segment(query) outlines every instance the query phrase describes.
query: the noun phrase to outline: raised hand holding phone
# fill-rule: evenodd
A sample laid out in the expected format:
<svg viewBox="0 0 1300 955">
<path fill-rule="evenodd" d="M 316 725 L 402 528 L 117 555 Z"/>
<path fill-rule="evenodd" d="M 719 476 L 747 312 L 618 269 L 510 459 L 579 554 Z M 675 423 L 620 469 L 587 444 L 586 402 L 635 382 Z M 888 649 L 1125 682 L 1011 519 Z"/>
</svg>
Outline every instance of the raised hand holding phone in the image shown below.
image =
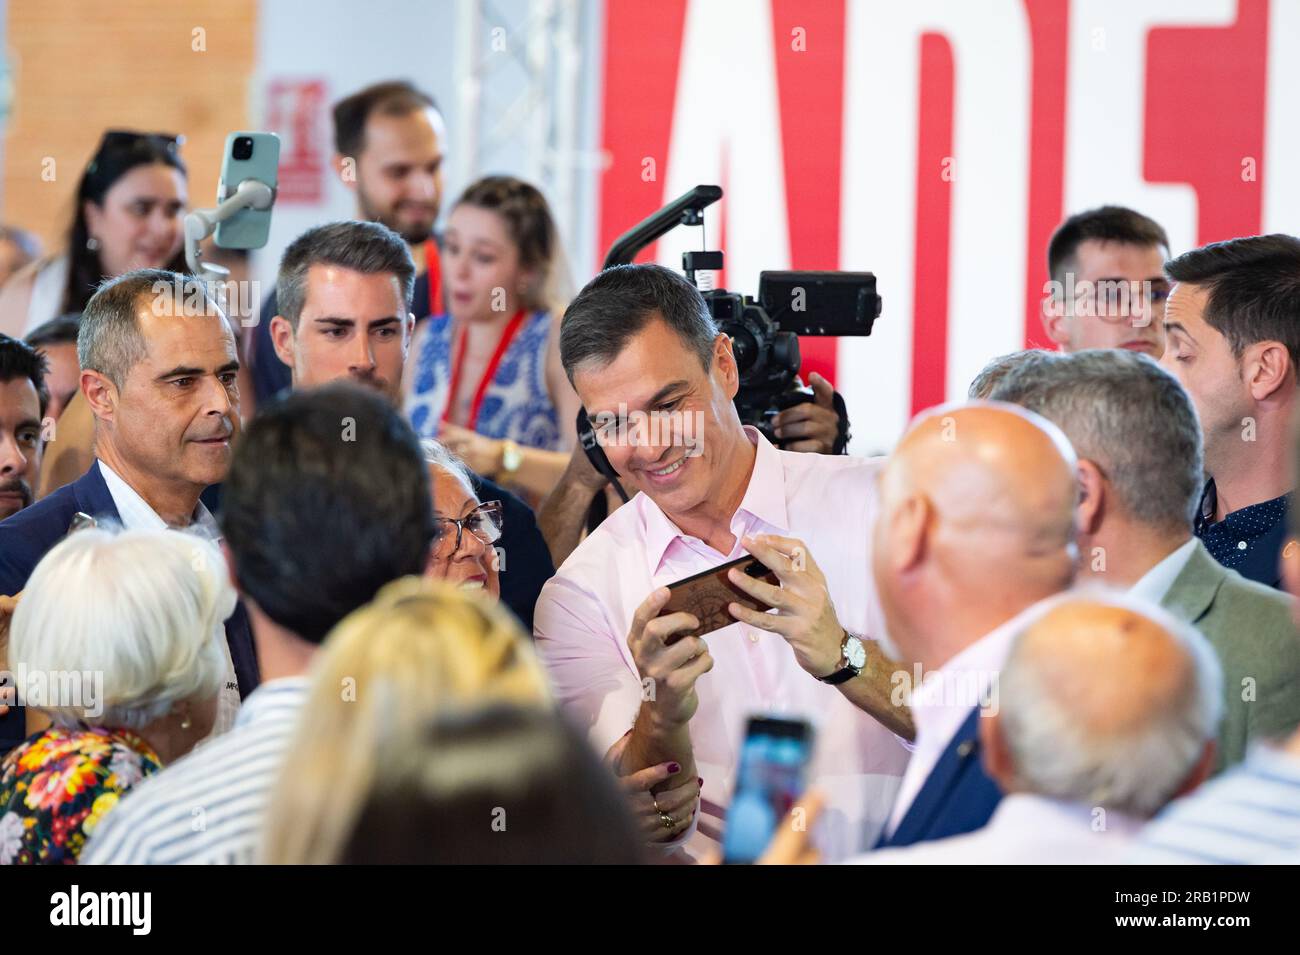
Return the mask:
<svg viewBox="0 0 1300 955">
<path fill-rule="evenodd" d="M 811 758 L 813 730 L 808 722 L 772 717 L 757 716 L 750 718 L 741 750 L 735 791 L 728 811 L 723 841 L 724 862 L 730 864 L 749 864 L 757 861 L 771 842 L 780 822 L 790 811 L 804 791 L 808 764 Z"/>
<path fill-rule="evenodd" d="M 760 612 L 735 601 L 727 609 L 734 618 L 757 628 L 782 635 L 790 645 L 800 666 L 819 680 L 833 673 L 839 668 L 846 631 L 839 621 L 829 593 L 825 577 L 802 540 L 774 535 L 759 535 L 743 539 L 743 545 L 773 571 L 779 580 L 779 585 L 730 571 L 729 580 L 753 599 L 778 610 L 776 614 Z"/>
<path fill-rule="evenodd" d="M 634 615 L 628 638 L 628 645 L 647 691 L 643 695 L 643 712 L 651 713 L 656 720 L 684 724 L 693 716 L 698 706 L 694 682 L 714 665 L 706 643 L 699 636 L 682 636 L 700 626 L 700 619 L 689 613 L 679 611 L 660 616 L 670 596 L 669 588 L 658 588 L 640 605 Z"/>
</svg>

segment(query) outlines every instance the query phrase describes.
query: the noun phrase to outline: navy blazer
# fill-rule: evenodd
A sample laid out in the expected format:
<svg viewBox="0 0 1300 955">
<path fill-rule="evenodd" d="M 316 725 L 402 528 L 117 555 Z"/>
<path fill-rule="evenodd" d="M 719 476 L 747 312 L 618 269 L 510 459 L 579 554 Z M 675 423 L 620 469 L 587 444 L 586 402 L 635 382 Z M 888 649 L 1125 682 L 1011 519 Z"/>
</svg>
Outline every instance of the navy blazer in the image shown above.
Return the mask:
<svg viewBox="0 0 1300 955">
<path fill-rule="evenodd" d="M 81 512 L 100 519 L 121 520 L 108 488 L 96 463 L 81 478 L 0 522 L 0 594 L 13 595 L 24 588 L 31 573 L 44 555 L 67 535 L 75 514 Z M 224 625 L 241 697 L 246 697 L 258 685 L 259 677 L 256 656 L 246 611 L 241 601 Z M 0 756 L 25 738 L 25 718 L 21 708 L 13 707 L 8 715 L 0 718 Z"/>
<path fill-rule="evenodd" d="M 977 730 L 981 708 L 975 707 L 943 753 L 892 835 L 882 835 L 875 848 L 900 847 L 972 832 L 986 826 L 1003 794 L 983 770 Z"/>
</svg>

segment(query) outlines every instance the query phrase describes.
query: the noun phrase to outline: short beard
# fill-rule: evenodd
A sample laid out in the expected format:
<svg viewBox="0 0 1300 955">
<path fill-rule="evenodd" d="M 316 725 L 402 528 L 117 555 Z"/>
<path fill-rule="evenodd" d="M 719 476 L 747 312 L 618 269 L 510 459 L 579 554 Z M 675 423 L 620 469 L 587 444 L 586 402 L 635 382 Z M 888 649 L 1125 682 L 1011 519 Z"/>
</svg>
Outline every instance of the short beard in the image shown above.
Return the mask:
<svg viewBox="0 0 1300 955">
<path fill-rule="evenodd" d="M 358 180 L 357 187 L 358 202 L 363 218 L 367 221 L 377 222 L 397 232 L 408 245 L 415 245 L 428 240 L 431 236 L 431 230 L 418 230 L 412 235 L 409 228 L 404 229 L 389 213 L 370 201 L 364 189 Z"/>
<path fill-rule="evenodd" d="M 17 491 L 22 499 L 18 510 L 20 511 L 30 506 L 33 501 L 33 494 L 30 485 L 24 480 L 20 478 L 14 478 L 6 482 L 0 484 L 0 493 L 8 493 Z"/>
</svg>

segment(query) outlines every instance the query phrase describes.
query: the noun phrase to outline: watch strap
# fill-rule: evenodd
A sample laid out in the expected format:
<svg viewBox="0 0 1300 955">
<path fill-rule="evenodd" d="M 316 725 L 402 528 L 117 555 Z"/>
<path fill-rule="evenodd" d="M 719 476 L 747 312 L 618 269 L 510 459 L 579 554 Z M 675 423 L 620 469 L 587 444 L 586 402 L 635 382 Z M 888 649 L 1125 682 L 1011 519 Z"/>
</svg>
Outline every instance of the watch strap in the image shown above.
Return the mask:
<svg viewBox="0 0 1300 955">
<path fill-rule="evenodd" d="M 842 643 L 841 658 L 842 667 L 826 677 L 819 677 L 820 681 L 829 685 L 839 685 L 857 676 L 861 673 L 862 668 L 855 665 L 849 660 L 846 648 L 849 640 L 857 640 L 861 643 L 861 638 L 851 633 L 846 630 Z"/>
</svg>

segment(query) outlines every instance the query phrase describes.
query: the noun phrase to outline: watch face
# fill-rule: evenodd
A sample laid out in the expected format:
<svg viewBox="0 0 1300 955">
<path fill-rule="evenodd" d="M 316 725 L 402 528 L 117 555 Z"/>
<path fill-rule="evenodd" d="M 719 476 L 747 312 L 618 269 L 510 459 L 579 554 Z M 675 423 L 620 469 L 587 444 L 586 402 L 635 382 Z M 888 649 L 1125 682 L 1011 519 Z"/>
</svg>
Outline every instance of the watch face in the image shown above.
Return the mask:
<svg viewBox="0 0 1300 955">
<path fill-rule="evenodd" d="M 864 668 L 866 661 L 866 651 L 863 643 L 857 636 L 850 636 L 845 643 L 844 650 L 846 658 L 851 665 L 859 669 Z"/>
<path fill-rule="evenodd" d="M 503 450 L 502 459 L 503 468 L 507 471 L 513 472 L 519 468 L 522 463 L 522 453 L 515 445 L 506 445 Z"/>
</svg>

